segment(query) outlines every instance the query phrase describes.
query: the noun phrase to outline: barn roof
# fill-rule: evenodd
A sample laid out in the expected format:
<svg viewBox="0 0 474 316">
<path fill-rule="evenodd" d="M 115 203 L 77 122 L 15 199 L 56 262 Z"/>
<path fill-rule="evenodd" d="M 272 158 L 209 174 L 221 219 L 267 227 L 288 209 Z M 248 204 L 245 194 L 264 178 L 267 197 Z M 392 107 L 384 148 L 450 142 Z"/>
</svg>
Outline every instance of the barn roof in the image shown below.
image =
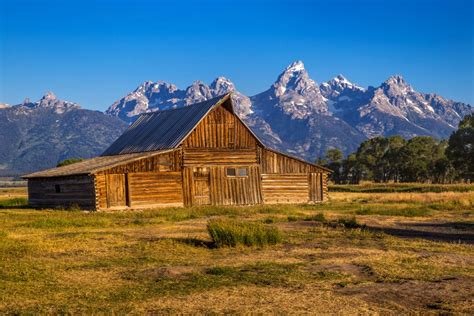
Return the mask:
<svg viewBox="0 0 474 316">
<path fill-rule="evenodd" d="M 142 114 L 101 156 L 117 155 L 129 153 L 146 152 L 174 148 L 178 147 L 208 113 L 214 108 L 224 103 L 225 101 L 230 100 L 230 93 L 202 102 L 179 108 Z M 227 108 L 233 112 L 232 104 Z"/>
<path fill-rule="evenodd" d="M 23 176 L 23 178 L 33 178 L 52 177 L 91 174 L 107 169 L 126 163 L 132 162 L 141 159 L 169 152 L 174 150 L 164 150 L 160 151 L 137 153 L 109 156 L 101 156 L 85 160 L 72 164 L 45 170 L 33 173 Z"/>
</svg>

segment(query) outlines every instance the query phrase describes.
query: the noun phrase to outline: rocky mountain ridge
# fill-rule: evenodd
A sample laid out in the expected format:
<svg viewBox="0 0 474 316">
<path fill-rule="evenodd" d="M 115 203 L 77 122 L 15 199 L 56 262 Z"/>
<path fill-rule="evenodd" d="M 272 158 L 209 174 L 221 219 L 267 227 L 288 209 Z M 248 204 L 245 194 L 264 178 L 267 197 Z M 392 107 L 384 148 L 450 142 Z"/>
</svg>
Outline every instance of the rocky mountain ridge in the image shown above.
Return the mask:
<svg viewBox="0 0 474 316">
<path fill-rule="evenodd" d="M 101 154 L 126 128 L 127 124 L 120 119 L 106 115 L 102 112 L 83 109 L 77 104 L 56 98 L 53 93 L 49 92 L 38 101 L 32 102 L 27 99 L 21 104 L 0 108 L 0 176 L 18 176 L 27 173 L 56 166 L 58 162 L 68 158 L 90 158 Z"/>
<path fill-rule="evenodd" d="M 288 151 L 311 160 L 323 154 L 327 148 L 338 147 L 346 153 L 352 151 L 365 139 L 380 135 L 385 136 L 398 134 L 408 138 L 419 135 L 427 135 L 445 139 L 457 126 L 462 117 L 472 111 L 471 105 L 446 99 L 438 95 L 417 92 L 399 75 L 392 76 L 377 87 L 362 88 L 341 75 L 319 85 L 310 77 L 302 61 L 295 61 L 283 70 L 275 82 L 264 92 L 248 97 L 241 93 L 229 79 L 222 77 L 216 78 L 209 86 L 198 80 L 182 91 L 174 85 L 162 82 L 146 82 L 138 87 L 135 91 L 120 99 L 110 106 L 106 113 L 121 118 L 127 122 L 133 121 L 136 115 L 147 112 L 183 106 L 202 101 L 232 91 L 238 114 L 249 124 L 263 141 L 282 150 Z"/>
</svg>

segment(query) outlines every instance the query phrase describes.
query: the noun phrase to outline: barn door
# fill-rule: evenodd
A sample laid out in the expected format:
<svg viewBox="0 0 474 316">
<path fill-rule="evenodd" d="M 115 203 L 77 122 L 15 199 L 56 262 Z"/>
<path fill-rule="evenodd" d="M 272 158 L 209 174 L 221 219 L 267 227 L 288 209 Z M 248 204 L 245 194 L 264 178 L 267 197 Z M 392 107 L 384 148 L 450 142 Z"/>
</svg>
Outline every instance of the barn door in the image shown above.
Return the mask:
<svg viewBox="0 0 474 316">
<path fill-rule="evenodd" d="M 316 202 L 318 201 L 322 201 L 323 199 L 322 177 L 322 173 L 311 173 L 309 178 L 310 184 L 310 201 Z"/>
<path fill-rule="evenodd" d="M 194 192 L 193 205 L 210 205 L 210 179 L 209 168 L 203 167 L 198 167 L 193 169 L 194 188 Z"/>
<path fill-rule="evenodd" d="M 108 174 L 106 183 L 107 185 L 107 204 L 108 208 L 122 206 L 126 206 L 126 185 L 125 174 Z"/>
</svg>

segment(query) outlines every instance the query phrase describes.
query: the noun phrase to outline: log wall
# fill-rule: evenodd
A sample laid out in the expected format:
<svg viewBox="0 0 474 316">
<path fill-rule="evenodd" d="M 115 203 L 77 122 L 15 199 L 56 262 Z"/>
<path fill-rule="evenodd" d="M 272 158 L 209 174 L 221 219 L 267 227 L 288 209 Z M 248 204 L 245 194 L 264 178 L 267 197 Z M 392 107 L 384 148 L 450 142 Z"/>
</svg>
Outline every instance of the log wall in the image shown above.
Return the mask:
<svg viewBox="0 0 474 316">
<path fill-rule="evenodd" d="M 256 148 L 257 142 L 255 138 L 241 122 L 233 114 L 223 107 L 217 107 L 199 123 L 191 134 L 187 137 L 183 143 L 183 148 L 227 148 L 231 149 L 250 148 Z"/>
<path fill-rule="evenodd" d="M 93 180 L 90 176 L 82 175 L 76 176 L 61 177 L 49 178 L 34 178 L 28 179 L 28 195 L 29 205 L 36 207 L 61 207 L 65 208 L 76 205 L 84 209 L 95 209 L 94 184 Z"/>
<path fill-rule="evenodd" d="M 138 160 L 111 168 L 100 172 L 104 174 L 112 174 L 116 173 L 119 174 L 139 172 L 153 172 L 172 171 L 176 171 L 180 170 L 182 162 L 181 159 L 181 153 L 179 149 L 174 151 Z"/>
<path fill-rule="evenodd" d="M 262 173 L 271 174 L 299 173 L 303 173 L 307 174 L 311 172 L 316 172 L 321 171 L 317 167 L 312 165 L 284 155 L 265 149 L 260 149 L 259 152 L 259 156 L 262 166 Z"/>
<path fill-rule="evenodd" d="M 209 172 L 209 205 L 248 205 L 259 204 L 262 202 L 261 189 L 261 182 L 259 169 L 258 165 L 244 166 L 247 170 L 247 176 L 227 176 L 226 172 L 226 168 L 242 168 L 242 165 L 235 165 L 231 166 L 208 166 Z M 196 182 L 197 178 L 195 168 L 186 166 L 183 170 L 183 185 L 184 205 L 189 206 L 198 204 L 202 205 L 202 203 L 197 203 L 195 196 L 202 193 L 202 189 L 198 190 Z M 202 179 L 202 175 L 199 175 L 199 187 L 203 186 Z"/>
<path fill-rule="evenodd" d="M 299 203 L 307 203 L 309 200 L 309 189 L 308 174 L 262 174 L 262 188 L 263 202 L 270 204 Z"/>
<path fill-rule="evenodd" d="M 137 206 L 160 205 L 183 205 L 182 181 L 181 172 L 160 172 L 156 173 L 134 173 L 128 174 L 129 196 L 131 207 Z"/>
<path fill-rule="evenodd" d="M 183 166 L 188 166 L 220 165 L 249 165 L 257 163 L 257 153 L 256 149 L 218 149 L 196 148 L 183 148 Z"/>
</svg>

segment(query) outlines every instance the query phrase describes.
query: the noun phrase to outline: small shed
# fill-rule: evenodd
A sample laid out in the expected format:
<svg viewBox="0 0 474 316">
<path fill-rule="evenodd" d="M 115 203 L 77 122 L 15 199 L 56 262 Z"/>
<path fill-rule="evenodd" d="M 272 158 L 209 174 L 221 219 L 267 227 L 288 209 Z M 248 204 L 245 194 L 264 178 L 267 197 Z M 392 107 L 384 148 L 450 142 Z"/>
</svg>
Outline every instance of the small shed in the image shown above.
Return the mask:
<svg viewBox="0 0 474 316">
<path fill-rule="evenodd" d="M 101 156 L 65 166 L 37 172 L 24 176 L 28 181 L 28 196 L 30 205 L 37 207 L 64 207 L 75 205 L 85 209 L 99 210 L 169 206 L 218 205 L 244 205 L 286 203 L 312 203 L 325 201 L 328 197 L 327 180 L 330 170 L 267 147 L 258 138 L 234 112 L 231 95 L 226 95 L 181 108 L 142 114 Z"/>
</svg>

